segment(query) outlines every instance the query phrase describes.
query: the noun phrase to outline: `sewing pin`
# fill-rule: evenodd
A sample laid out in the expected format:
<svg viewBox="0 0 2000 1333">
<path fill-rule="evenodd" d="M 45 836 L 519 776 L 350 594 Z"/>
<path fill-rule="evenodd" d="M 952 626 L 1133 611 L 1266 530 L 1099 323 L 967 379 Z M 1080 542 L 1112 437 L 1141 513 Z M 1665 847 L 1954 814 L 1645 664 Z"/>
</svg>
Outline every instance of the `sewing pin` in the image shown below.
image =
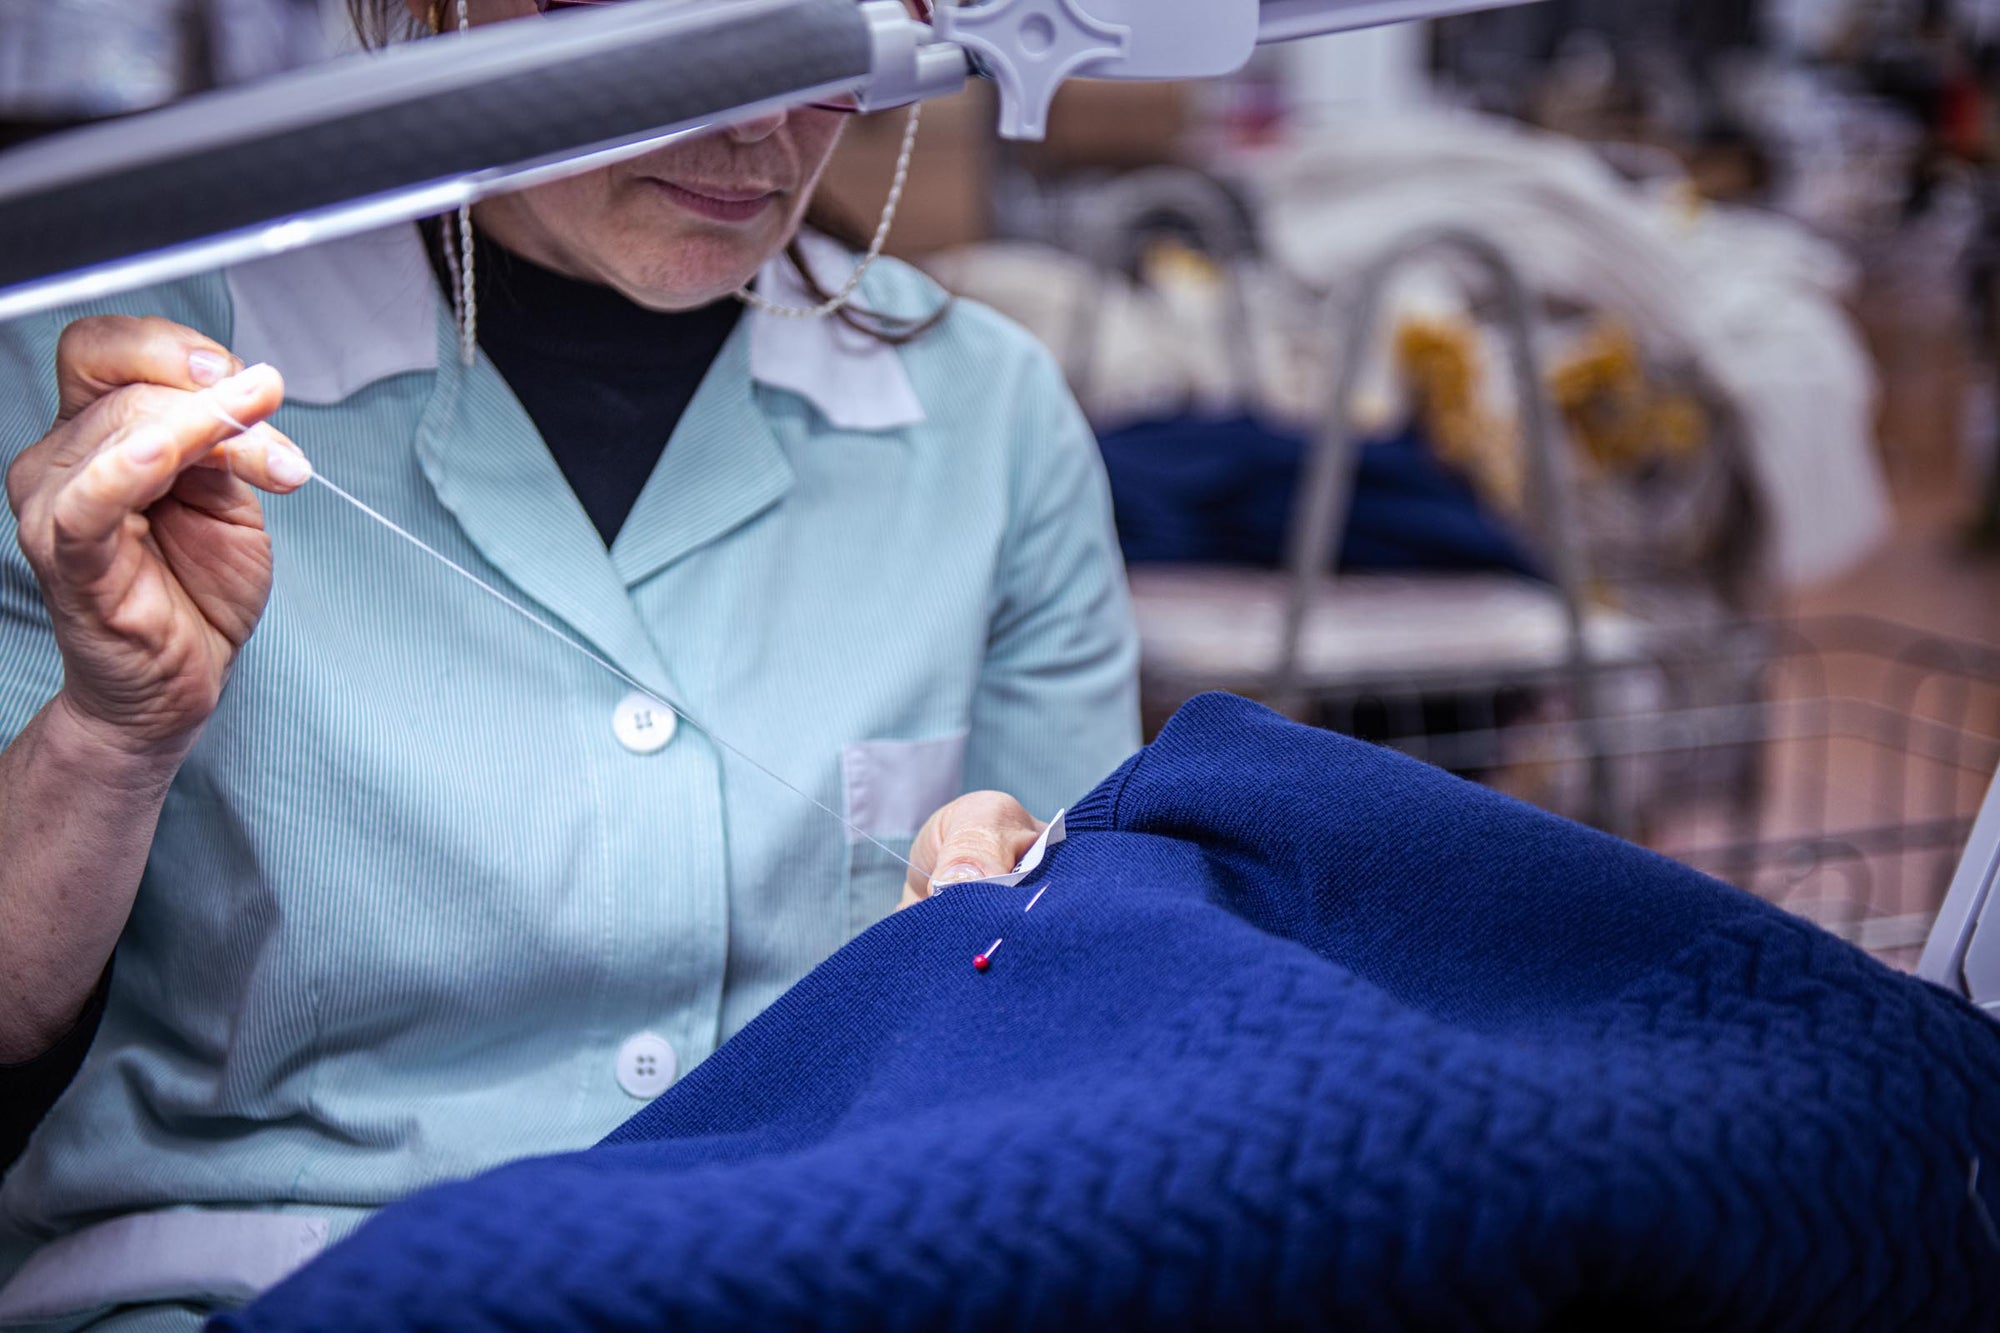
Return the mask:
<svg viewBox="0 0 2000 1333">
<path fill-rule="evenodd" d="M 1024 913 L 1031 911 L 1052 884 L 1052 880 L 1044 884 L 1035 894 L 1024 908 Z"/>
<path fill-rule="evenodd" d="M 1003 942 L 1004 938 L 997 938 L 986 950 L 975 956 L 973 963 L 975 970 L 982 973 L 987 972 L 991 965 L 992 956 Z"/>
</svg>

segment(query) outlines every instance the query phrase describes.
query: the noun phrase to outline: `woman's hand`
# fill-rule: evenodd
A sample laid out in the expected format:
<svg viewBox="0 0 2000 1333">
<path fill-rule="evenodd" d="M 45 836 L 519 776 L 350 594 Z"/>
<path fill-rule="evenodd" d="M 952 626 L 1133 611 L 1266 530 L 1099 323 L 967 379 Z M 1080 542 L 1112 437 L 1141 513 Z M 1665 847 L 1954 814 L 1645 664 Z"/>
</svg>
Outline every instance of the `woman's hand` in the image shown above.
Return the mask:
<svg viewBox="0 0 2000 1333">
<path fill-rule="evenodd" d="M 914 840 L 911 858 L 914 869 L 909 873 L 899 910 L 931 896 L 933 881 L 939 885 L 1009 874 L 1047 827 L 1013 798 L 1000 792 L 977 792 L 959 798 L 932 815 Z"/>
<path fill-rule="evenodd" d="M 233 661 L 262 614 L 272 580 L 271 548 L 253 486 L 276 494 L 296 490 L 312 475 L 301 451 L 263 422 L 283 401 L 283 380 L 267 365 L 244 370 L 226 349 L 190 329 L 162 319 L 103 317 L 77 321 L 64 330 L 56 355 L 60 410 L 50 432 L 18 458 L 7 474 L 7 496 L 20 525 L 19 542 L 40 584 L 64 663 L 65 682 L 54 704 L 105 745 L 139 758 L 182 755 L 215 708 Z M 201 396 L 253 430 L 239 436 Z"/>
<path fill-rule="evenodd" d="M 46 1050 L 76 1021 L 128 919 L 168 785 L 216 703 L 233 661 L 262 613 L 271 583 L 271 549 L 252 486 L 283 493 L 306 483 L 311 471 L 296 447 L 265 425 L 243 435 L 220 419 L 210 404 L 245 424 L 262 422 L 282 401 L 283 383 L 267 366 L 243 371 L 226 349 L 184 327 L 159 319 L 97 318 L 69 325 L 57 346 L 58 416 L 48 434 L 17 459 L 7 474 L 8 500 L 19 522 L 19 542 L 39 582 L 65 667 L 62 689 L 0 754 L 0 1062 L 26 1060 Z"/>
</svg>

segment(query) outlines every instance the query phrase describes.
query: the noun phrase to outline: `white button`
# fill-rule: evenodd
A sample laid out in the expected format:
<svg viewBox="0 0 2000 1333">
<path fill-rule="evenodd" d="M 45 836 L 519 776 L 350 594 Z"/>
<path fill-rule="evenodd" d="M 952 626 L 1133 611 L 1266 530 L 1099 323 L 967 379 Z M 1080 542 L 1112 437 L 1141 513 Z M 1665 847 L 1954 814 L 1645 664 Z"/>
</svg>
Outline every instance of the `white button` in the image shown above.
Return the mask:
<svg viewBox="0 0 2000 1333">
<path fill-rule="evenodd" d="M 651 1032 L 643 1032 L 628 1039 L 620 1048 L 616 1064 L 617 1079 L 622 1089 L 634 1098 L 649 1100 L 658 1096 L 673 1082 L 677 1069 L 677 1054 L 666 1040 Z"/>
<path fill-rule="evenodd" d="M 672 711 L 648 695 L 636 691 L 624 697 L 615 709 L 613 721 L 615 736 L 628 751 L 637 754 L 652 754 L 664 748 L 674 738 L 679 721 Z"/>
</svg>

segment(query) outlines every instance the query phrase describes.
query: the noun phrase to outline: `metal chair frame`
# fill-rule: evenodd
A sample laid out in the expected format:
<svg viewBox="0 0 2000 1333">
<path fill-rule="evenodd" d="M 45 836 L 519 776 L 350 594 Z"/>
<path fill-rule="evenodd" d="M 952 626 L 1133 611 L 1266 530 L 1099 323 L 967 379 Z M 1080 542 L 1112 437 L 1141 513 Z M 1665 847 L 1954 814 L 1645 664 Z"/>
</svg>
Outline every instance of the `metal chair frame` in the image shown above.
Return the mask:
<svg viewBox="0 0 2000 1333">
<path fill-rule="evenodd" d="M 1381 318 L 1389 283 L 1409 263 L 1441 253 L 1453 253 L 1483 271 L 1493 285 L 1521 416 L 1528 475 L 1527 499 L 1563 611 L 1565 640 L 1565 682 L 1571 692 L 1577 725 L 1595 753 L 1603 750 L 1596 669 L 1586 634 L 1585 601 L 1588 577 L 1571 473 L 1546 391 L 1530 293 L 1504 249 L 1485 235 L 1452 226 L 1424 231 L 1404 240 L 1366 269 L 1356 294 L 1331 316 L 1341 326 L 1341 367 L 1313 443 L 1291 525 L 1287 569 L 1290 581 L 1280 656 L 1273 673 L 1269 697 L 1281 711 L 1300 716 L 1318 688 L 1301 664 L 1301 645 L 1317 599 L 1335 575 L 1329 572 L 1344 531 L 1359 463 L 1359 445 L 1352 424 L 1366 350 Z M 1609 765 L 1600 768 L 1594 819 L 1605 827 L 1619 822 Z"/>
</svg>

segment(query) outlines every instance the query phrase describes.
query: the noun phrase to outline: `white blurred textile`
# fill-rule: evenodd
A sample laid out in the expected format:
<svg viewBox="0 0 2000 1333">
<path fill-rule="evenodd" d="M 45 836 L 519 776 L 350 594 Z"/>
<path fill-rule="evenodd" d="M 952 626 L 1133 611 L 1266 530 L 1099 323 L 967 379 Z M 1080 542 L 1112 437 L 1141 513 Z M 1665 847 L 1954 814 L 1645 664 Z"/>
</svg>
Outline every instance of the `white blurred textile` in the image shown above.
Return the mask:
<svg viewBox="0 0 2000 1333">
<path fill-rule="evenodd" d="M 1790 221 L 1745 210 L 1699 208 L 1634 188 L 1581 143 L 1494 120 L 1428 113 L 1322 132 L 1270 166 L 1258 179 L 1266 241 L 1276 263 L 1316 289 L 1336 291 L 1353 283 L 1376 257 L 1416 230 L 1446 225 L 1477 231 L 1505 249 L 1541 299 L 1620 317 L 1655 356 L 1686 356 L 1728 399 L 1745 425 L 1750 460 L 1768 519 L 1767 575 L 1785 585 L 1834 577 L 1865 557 L 1886 533 L 1891 512 L 1874 442 L 1877 377 L 1844 303 L 1858 275 L 1847 257 Z"/>
<path fill-rule="evenodd" d="M 1276 420 L 1305 424 L 1321 417 L 1337 366 L 1329 318 L 1376 260 L 1418 231 L 1446 225 L 1481 233 L 1510 254 L 1534 294 L 1552 309 L 1615 318 L 1631 329 L 1649 359 L 1692 366 L 1739 420 L 1766 519 L 1763 573 L 1788 587 L 1835 577 L 1865 557 L 1887 531 L 1891 511 L 1874 441 L 1877 376 L 1844 303 L 1858 275 L 1845 254 L 1786 219 L 1745 209 L 1691 208 L 1668 187 L 1634 187 L 1581 143 L 1482 118 L 1430 111 L 1324 129 L 1263 165 L 1246 184 L 1256 202 L 1267 261 L 1238 271 L 1244 317 L 1238 321 L 1220 285 L 1182 284 L 1143 290 L 1052 247 L 1018 242 L 979 246 L 938 255 L 926 264 L 950 289 L 994 305 L 1025 324 L 1062 357 L 1088 413 L 1101 428 L 1186 412 L 1252 407 Z M 1407 266 L 1390 288 L 1389 308 L 1361 376 L 1363 427 L 1391 424 L 1405 413 L 1387 336 L 1402 318 L 1466 314 L 1470 278 L 1444 260 Z M 1504 417 L 1513 411 L 1505 374 L 1487 374 L 1488 408 Z M 1249 362 L 1251 384 L 1232 369 Z"/>
</svg>

